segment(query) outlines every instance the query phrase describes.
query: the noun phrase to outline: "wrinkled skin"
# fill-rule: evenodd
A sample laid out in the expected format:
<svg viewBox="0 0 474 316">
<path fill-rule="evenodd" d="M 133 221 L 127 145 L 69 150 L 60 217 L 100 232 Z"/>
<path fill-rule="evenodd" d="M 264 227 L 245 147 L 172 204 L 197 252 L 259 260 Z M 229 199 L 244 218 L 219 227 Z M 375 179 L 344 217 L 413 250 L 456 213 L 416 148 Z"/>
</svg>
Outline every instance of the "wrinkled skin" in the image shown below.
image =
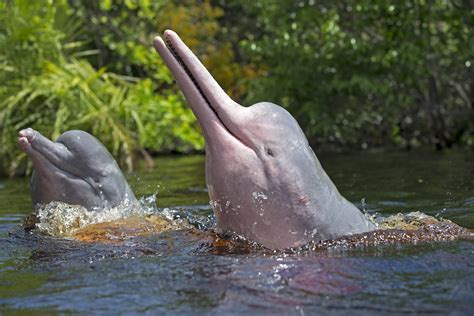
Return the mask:
<svg viewBox="0 0 474 316">
<path fill-rule="evenodd" d="M 321 166 L 296 120 L 284 109 L 271 103 L 264 102 L 248 107 L 243 107 L 232 100 L 222 89 L 188 47 L 184 44 L 175 32 L 167 30 L 162 38 L 157 36 L 154 41 L 155 48 L 171 71 L 201 126 L 206 142 L 206 181 L 219 227 L 223 230 L 237 233 L 255 241 L 269 248 L 278 249 L 300 246 L 312 240 L 323 240 L 374 230 L 375 226 L 352 204 L 342 197 Z"/>
<path fill-rule="evenodd" d="M 134 203 L 136 199 L 127 182 L 117 164 L 109 152 L 96 138 L 84 131 L 74 130 L 65 132 L 54 142 L 45 137 L 41 133 L 29 128 L 19 132 L 18 142 L 21 148 L 30 158 L 33 164 L 34 170 L 31 182 L 31 194 L 33 205 L 44 204 L 54 201 L 83 206 L 89 210 L 97 210 L 114 207 L 124 202 Z"/>
</svg>

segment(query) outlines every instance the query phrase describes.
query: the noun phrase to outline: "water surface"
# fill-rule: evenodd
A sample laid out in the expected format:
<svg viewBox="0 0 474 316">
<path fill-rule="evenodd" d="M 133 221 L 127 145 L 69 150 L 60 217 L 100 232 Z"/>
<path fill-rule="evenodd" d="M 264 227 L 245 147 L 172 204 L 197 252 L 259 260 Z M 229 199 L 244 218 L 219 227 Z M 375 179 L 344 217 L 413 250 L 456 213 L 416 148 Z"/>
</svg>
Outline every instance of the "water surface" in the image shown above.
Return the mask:
<svg viewBox="0 0 474 316">
<path fill-rule="evenodd" d="M 0 180 L 0 311 L 16 313 L 46 312 L 73 313 L 133 313 L 254 314 L 273 313 L 298 315 L 321 314 L 431 314 L 474 314 L 474 241 L 462 241 L 409 245 L 395 245 L 343 250 L 334 250 L 300 254 L 226 253 L 211 251 L 199 236 L 183 231 L 172 231 L 115 244 L 90 244 L 24 232 L 19 225 L 23 217 L 31 212 L 28 179 Z M 474 152 L 452 151 L 438 153 L 428 152 L 321 154 L 320 161 L 343 195 L 361 208 L 386 215 L 402 212 L 421 211 L 434 216 L 450 219 L 465 227 L 474 229 Z M 127 176 L 137 196 L 149 196 L 157 192 L 157 207 L 170 208 L 183 216 L 206 221 L 211 214 L 204 179 L 204 156 L 158 158 L 154 170 L 141 170 Z"/>
</svg>

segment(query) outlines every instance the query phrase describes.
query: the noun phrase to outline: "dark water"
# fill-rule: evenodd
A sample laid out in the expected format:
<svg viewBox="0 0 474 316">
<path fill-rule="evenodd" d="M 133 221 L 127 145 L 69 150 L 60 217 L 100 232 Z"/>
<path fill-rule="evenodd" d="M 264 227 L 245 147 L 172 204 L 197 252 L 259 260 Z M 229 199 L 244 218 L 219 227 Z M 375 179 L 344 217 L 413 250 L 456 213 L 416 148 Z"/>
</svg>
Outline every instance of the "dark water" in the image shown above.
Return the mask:
<svg viewBox="0 0 474 316">
<path fill-rule="evenodd" d="M 73 313 L 93 312 L 106 314 L 129 313 L 172 314 L 249 314 L 334 315 L 427 314 L 474 315 L 474 241 L 458 241 L 412 245 L 382 246 L 349 250 L 333 250 L 295 255 L 251 253 L 210 253 L 200 238 L 186 232 L 176 231 L 131 240 L 121 244 L 89 244 L 25 233 L 18 225 L 31 210 L 27 179 L 0 180 L 0 313 L 28 314 L 32 312 Z M 474 228 L 474 152 L 457 152 L 362 153 L 321 155 L 323 165 L 342 193 L 360 207 L 383 214 L 418 211 L 450 219 L 465 227 Z M 204 218 L 211 213 L 204 181 L 203 156 L 159 158 L 155 171 L 143 170 L 128 176 L 137 196 L 150 195 L 158 190 L 158 207 L 173 207 L 181 212 Z"/>
</svg>

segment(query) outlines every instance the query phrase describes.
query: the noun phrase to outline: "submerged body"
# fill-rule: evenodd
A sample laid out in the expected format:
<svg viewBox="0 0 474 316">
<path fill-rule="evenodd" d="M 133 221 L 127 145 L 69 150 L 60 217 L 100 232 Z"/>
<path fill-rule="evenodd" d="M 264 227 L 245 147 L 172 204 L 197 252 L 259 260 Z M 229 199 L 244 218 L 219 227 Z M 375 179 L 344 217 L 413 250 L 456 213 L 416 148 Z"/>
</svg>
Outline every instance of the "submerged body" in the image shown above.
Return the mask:
<svg viewBox="0 0 474 316">
<path fill-rule="evenodd" d="M 221 229 L 242 235 L 272 249 L 280 249 L 300 246 L 312 240 L 322 240 L 374 230 L 375 226 L 351 203 L 342 197 L 321 166 L 296 120 L 284 109 L 268 102 L 258 103 L 249 107 L 243 107 L 232 100 L 221 88 L 198 59 L 173 31 L 165 31 L 164 40 L 159 37 L 155 38 L 155 47 L 173 74 L 202 128 L 206 141 L 206 180 L 213 208 L 218 224 Z"/>
<path fill-rule="evenodd" d="M 37 204 L 45 204 L 55 201 L 75 205 L 80 205 L 90 210 L 98 210 L 117 206 L 122 203 L 135 203 L 136 199 L 118 165 L 106 148 L 96 138 L 84 131 L 74 130 L 65 132 L 54 142 L 45 137 L 37 131 L 29 128 L 19 132 L 18 142 L 21 148 L 29 157 L 33 164 L 34 170 L 31 181 L 31 195 L 34 208 Z"/>
</svg>

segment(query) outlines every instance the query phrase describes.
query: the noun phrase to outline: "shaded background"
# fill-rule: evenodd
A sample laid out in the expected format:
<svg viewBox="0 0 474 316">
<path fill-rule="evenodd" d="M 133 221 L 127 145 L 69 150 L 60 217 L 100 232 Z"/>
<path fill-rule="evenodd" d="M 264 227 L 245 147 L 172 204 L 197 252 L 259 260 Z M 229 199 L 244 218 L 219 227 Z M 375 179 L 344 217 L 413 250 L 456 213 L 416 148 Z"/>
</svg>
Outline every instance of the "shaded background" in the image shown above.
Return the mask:
<svg viewBox="0 0 474 316">
<path fill-rule="evenodd" d="M 472 102 L 474 98 L 474 4 L 471 0 L 395 1 L 265 1 L 261 0 L 169 1 L 133 0 L 67 1 L 6 1 L 0 2 L 0 175 L 23 174 L 28 168 L 26 157 L 16 146 L 16 134 L 21 128 L 32 127 L 53 138 L 70 129 L 86 130 L 97 136 L 130 171 L 138 159 L 161 153 L 186 153 L 204 150 L 204 143 L 197 124 L 167 69 L 152 47 L 152 38 L 167 28 L 175 30 L 199 57 L 231 96 L 246 105 L 265 100 L 282 105 L 296 117 L 313 146 L 323 149 L 365 149 L 379 147 L 411 148 L 424 146 L 439 150 L 454 146 L 474 148 L 474 114 Z"/>
</svg>

